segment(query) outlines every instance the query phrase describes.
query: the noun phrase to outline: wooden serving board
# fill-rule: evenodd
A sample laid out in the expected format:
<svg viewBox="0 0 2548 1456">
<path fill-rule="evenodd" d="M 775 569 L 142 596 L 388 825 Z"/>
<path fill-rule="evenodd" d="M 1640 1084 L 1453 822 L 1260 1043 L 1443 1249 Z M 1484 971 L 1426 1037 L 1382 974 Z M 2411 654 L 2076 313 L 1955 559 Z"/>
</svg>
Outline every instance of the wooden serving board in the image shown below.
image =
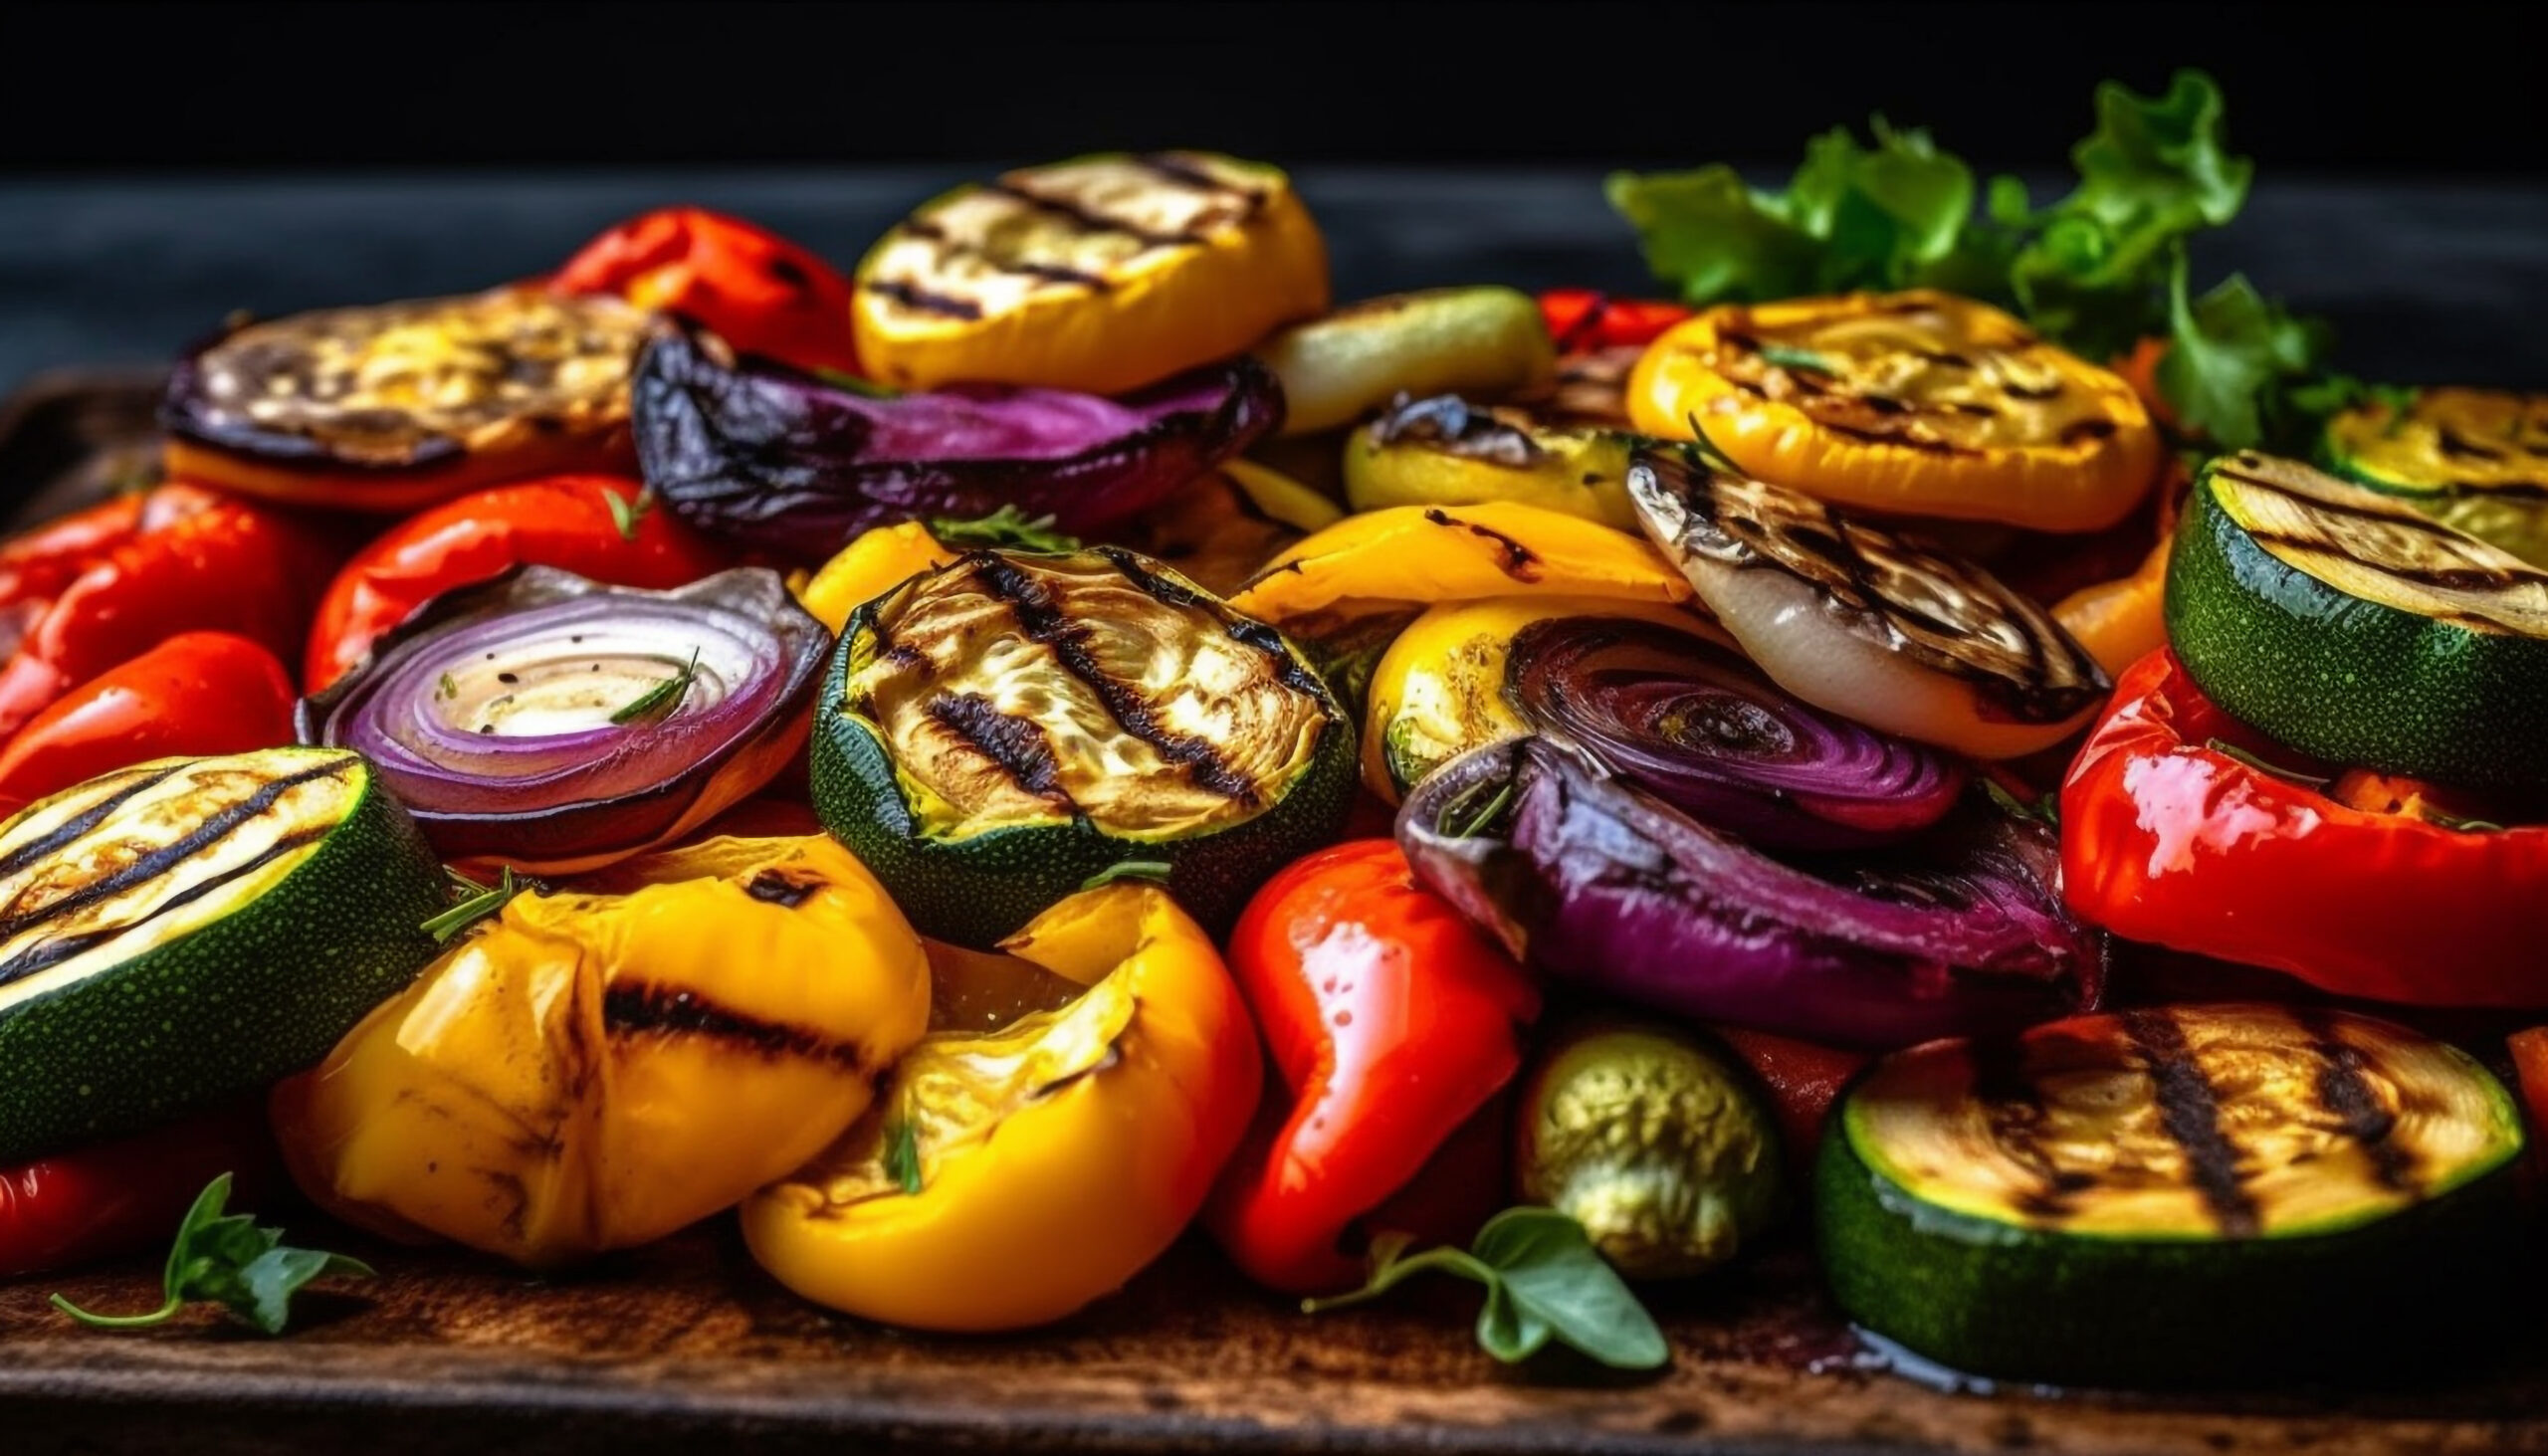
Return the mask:
<svg viewBox="0 0 2548 1456">
<path fill-rule="evenodd" d="M 1022 1338 L 956 1339 L 910 1336 L 830 1315 L 792 1297 L 756 1269 L 724 1219 L 566 1279 L 538 1279 L 471 1254 L 386 1249 L 300 1210 L 268 1209 L 302 1240 L 362 1255 L 381 1271 L 354 1294 L 309 1297 L 293 1336 L 269 1341 L 198 1311 L 161 1330 L 111 1336 L 75 1327 L 46 1301 L 55 1290 L 94 1310 L 142 1309 L 157 1303 L 157 1266 L 143 1259 L 65 1277 L 0 1282 L 0 1456 L 62 1451 L 233 1453 L 356 1449 L 375 1455 L 693 1451 L 743 1438 L 773 1451 L 1303 1452 L 2154 1453 L 2548 1452 L 2548 1337 L 2503 1348 L 2479 1367 L 2399 1385 L 2187 1397 L 1951 1389 L 1906 1378 L 1850 1335 L 1821 1300 L 1809 1257 L 1795 1235 L 1727 1274 L 1655 1298 L 1676 1357 L 1658 1377 L 1627 1377 L 1557 1359 L 1516 1371 L 1475 1352 L 1467 1334 L 1475 1297 L 1461 1285 L 1409 1292 L 1403 1303 L 1314 1319 L 1243 1284 L 1199 1241 L 1180 1246 L 1127 1290 L 1063 1327 Z M 52 513 L 125 480 L 146 457 L 152 384 L 145 376 L 53 378 L 0 406 L 0 509 L 21 519 Z M 2437 1331 L 2480 1307 L 2540 1303 L 2528 1280 L 2495 1289 L 2434 1291 Z"/>
</svg>

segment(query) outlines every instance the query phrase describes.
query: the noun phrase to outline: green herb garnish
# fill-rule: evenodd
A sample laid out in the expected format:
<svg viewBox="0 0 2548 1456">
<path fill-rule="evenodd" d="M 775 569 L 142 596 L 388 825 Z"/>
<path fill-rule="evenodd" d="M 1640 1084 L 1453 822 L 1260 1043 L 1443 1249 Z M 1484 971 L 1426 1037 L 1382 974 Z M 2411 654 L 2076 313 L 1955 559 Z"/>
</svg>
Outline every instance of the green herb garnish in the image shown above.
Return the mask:
<svg viewBox="0 0 2548 1456">
<path fill-rule="evenodd" d="M 884 1166 L 887 1177 L 895 1182 L 905 1196 L 917 1196 L 924 1188 L 916 1125 L 906 1117 L 890 1121 L 886 1127 Z"/>
<path fill-rule="evenodd" d="M 1168 882 L 1173 868 L 1169 863 L 1158 861 L 1127 860 L 1108 867 L 1084 880 L 1078 888 L 1082 891 L 1092 891 L 1124 880 L 1139 880 L 1164 884 Z"/>
<path fill-rule="evenodd" d="M 2220 737 L 2207 739 L 2207 747 L 2246 766 L 2274 777 L 2308 787 L 2322 789 L 2333 781 L 2329 776 L 2312 774 L 2278 765 Z"/>
<path fill-rule="evenodd" d="M 1384 1233 L 1371 1243 L 1372 1276 L 1362 1289 L 1332 1298 L 1304 1301 L 1304 1313 L 1316 1314 L 1373 1301 L 1415 1274 L 1434 1271 L 1477 1282 L 1488 1291 L 1475 1328 L 1479 1345 L 1501 1361 L 1519 1362 L 1555 1341 L 1607 1365 L 1627 1369 L 1655 1369 L 1669 1360 L 1669 1347 L 1651 1318 L 1574 1218 L 1546 1207 L 1517 1207 L 1503 1211 L 1485 1225 L 1467 1251 L 1444 1245 L 1409 1255 L 1410 1236 Z"/>
<path fill-rule="evenodd" d="M 811 371 L 818 379 L 838 389 L 867 398 L 890 399 L 902 397 L 904 391 L 845 371 L 824 367 L 817 367 Z"/>
<path fill-rule="evenodd" d="M 446 872 L 463 898 L 449 909 L 423 923 L 419 928 L 440 943 L 445 943 L 471 926 L 498 913 L 531 883 L 517 878 L 513 867 L 502 866 L 499 882 L 492 886 L 482 884 L 447 868 Z"/>
<path fill-rule="evenodd" d="M 447 672 L 439 674 L 436 697 L 438 701 L 456 699 L 459 695 L 459 687 L 452 675 Z"/>
<path fill-rule="evenodd" d="M 641 521 L 654 506 L 654 493 L 649 488 L 640 490 L 633 498 L 622 498 L 616 491 L 605 491 L 603 495 L 617 531 L 622 539 L 632 541 L 636 540 Z"/>
<path fill-rule="evenodd" d="M 1477 837 L 1495 825 L 1513 802 L 1517 790 L 1509 779 L 1495 786 L 1492 793 L 1485 794 L 1482 804 L 1476 802 L 1488 785 L 1482 783 L 1469 787 L 1445 804 L 1436 819 L 1436 832 L 1448 838 L 1463 839 Z"/>
<path fill-rule="evenodd" d="M 1984 774 L 1981 781 L 1989 797 L 2003 812 L 2015 818 L 2036 821 L 2056 829 L 2060 826 L 2057 794 L 2047 792 L 2032 804 L 2019 798 L 1993 777 Z"/>
<path fill-rule="evenodd" d="M 659 682 L 612 714 L 609 720 L 614 725 L 659 721 L 677 710 L 697 676 L 700 649 L 695 647 L 688 662 L 673 677 Z"/>
<path fill-rule="evenodd" d="M 1028 518 L 1011 502 L 986 517 L 967 520 L 938 519 L 929 521 L 930 532 L 944 543 L 953 546 L 1062 553 L 1079 550 L 1082 543 L 1077 537 L 1057 530 L 1055 516 Z"/>
<path fill-rule="evenodd" d="M 1784 369 L 1808 371 L 1828 375 L 1837 375 L 1838 369 L 1827 357 L 1813 350 L 1779 344 L 1767 344 L 1758 349 L 1758 356 L 1765 362 Z"/>
<path fill-rule="evenodd" d="M 85 1325 L 106 1331 L 146 1328 L 167 1322 L 189 1303 L 218 1303 L 231 1317 L 270 1336 L 284 1333 L 293 1295 L 321 1277 L 369 1277 L 375 1272 L 362 1262 L 340 1255 L 283 1245 L 281 1229 L 258 1226 L 250 1215 L 223 1213 L 234 1179 L 225 1172 L 204 1189 L 182 1220 L 163 1273 L 163 1306 L 142 1315 L 100 1316 L 81 1309 L 59 1293 L 52 1296 L 53 1306 Z"/>
</svg>

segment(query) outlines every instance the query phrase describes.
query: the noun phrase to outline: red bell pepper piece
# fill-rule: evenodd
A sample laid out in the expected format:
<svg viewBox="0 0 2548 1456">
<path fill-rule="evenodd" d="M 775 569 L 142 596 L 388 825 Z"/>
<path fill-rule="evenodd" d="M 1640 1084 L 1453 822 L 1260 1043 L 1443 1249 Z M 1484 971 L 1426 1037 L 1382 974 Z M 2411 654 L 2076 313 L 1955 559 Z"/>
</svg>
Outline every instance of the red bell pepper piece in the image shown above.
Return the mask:
<svg viewBox="0 0 2548 1456">
<path fill-rule="evenodd" d="M 2305 759 L 2246 728 L 2203 696 L 2171 650 L 2162 648 L 2130 667 L 2069 772 L 2061 796 L 2064 896 L 2077 914 L 2123 937 L 2284 971 L 2338 995 L 2429 1006 L 2536 1006 L 2548 1003 L 2548 958 L 2539 952 L 2538 895 L 2548 880 L 2548 825 L 2462 831 L 2410 814 L 2354 807 L 2249 760 L 2316 771 Z"/>
<path fill-rule="evenodd" d="M 265 1120 L 261 1096 L 144 1133 L 0 1169 L 0 1277 L 43 1272 L 145 1249 L 164 1248 L 196 1197 L 221 1173 L 234 1174 L 234 1203 L 253 1203 L 263 1190 L 277 1185 L 278 1155 Z"/>
<path fill-rule="evenodd" d="M 293 743 L 295 692 L 290 675 L 273 653 L 246 638 L 223 632 L 189 632 L 166 640 L 66 695 L 39 714 L 0 752 L 0 816 L 106 772 L 158 757 L 239 752 Z"/>
<path fill-rule="evenodd" d="M 1252 900 L 1232 936 L 1228 963 L 1265 1036 L 1281 1093 L 1269 1096 L 1254 1134 L 1225 1169 L 1205 1216 L 1209 1227 L 1244 1273 L 1271 1288 L 1297 1294 L 1335 1293 L 1364 1280 L 1361 1246 L 1386 1213 L 1418 1219 L 1447 1201 L 1480 1217 L 1502 1204 L 1506 1190 L 1501 1168 L 1480 1169 L 1447 1146 L 1501 1145 L 1500 1117 L 1478 1118 L 1522 1066 L 1524 1027 L 1539 1014 L 1539 994 L 1523 970 L 1443 900 L 1418 885 L 1394 842 L 1378 839 L 1347 842 L 1308 856 L 1277 874 Z M 1408 1233 L 1464 1238 L 1466 1231 L 1407 1228 Z"/>
<path fill-rule="evenodd" d="M 1743 1028 L 1721 1026 L 1712 1028 L 1716 1036 L 1750 1067 L 1769 1097 L 1792 1173 L 1801 1174 L 1810 1169 L 1828 1112 L 1846 1086 L 1868 1060 L 1864 1054 Z"/>
<path fill-rule="evenodd" d="M 374 640 L 445 591 L 491 579 L 522 563 L 552 566 L 615 585 L 654 589 L 677 587 L 728 566 L 728 556 L 653 504 L 637 481 L 605 476 L 563 476 L 485 489 L 430 509 L 391 528 L 354 556 L 327 586 L 309 637 L 305 669 L 309 691 L 319 692 L 363 660 Z"/>
<path fill-rule="evenodd" d="M 586 244 L 550 281 L 559 292 L 614 294 L 641 308 L 669 312 L 710 329 L 743 352 L 763 355 L 801 368 L 859 372 L 852 327 L 852 290 L 848 281 L 810 252 L 746 222 L 695 207 L 656 210 L 618 225 Z"/>
<path fill-rule="evenodd" d="M 0 553 L 0 621 L 19 630 L 0 632 L 8 657 L 0 672 L 0 739 L 12 735 L 70 691 L 184 631 L 236 632 L 283 657 L 297 651 L 317 585 L 333 565 L 332 554 L 318 534 L 281 514 L 189 485 L 170 483 L 140 496 L 95 508 L 13 542 Z"/>
<path fill-rule="evenodd" d="M 1550 333 L 1561 353 L 1576 353 L 1646 344 L 1676 324 L 1693 315 L 1693 310 L 1670 302 L 1619 298 L 1592 290 L 1558 289 L 1540 294 L 1539 303 Z"/>
<path fill-rule="evenodd" d="M 2548 1027 L 2536 1027 L 2512 1034 L 2506 1042 L 2513 1061 L 2520 1093 L 2527 1108 L 2533 1168 L 2548 1173 Z"/>
</svg>

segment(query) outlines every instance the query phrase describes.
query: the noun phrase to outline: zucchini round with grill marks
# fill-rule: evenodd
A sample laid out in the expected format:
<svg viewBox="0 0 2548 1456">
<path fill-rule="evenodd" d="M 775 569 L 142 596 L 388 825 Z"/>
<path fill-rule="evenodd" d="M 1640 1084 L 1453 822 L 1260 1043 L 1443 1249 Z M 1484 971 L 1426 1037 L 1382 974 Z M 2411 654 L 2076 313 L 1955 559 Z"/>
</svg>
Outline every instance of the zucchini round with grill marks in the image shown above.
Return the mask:
<svg viewBox="0 0 2548 1456">
<path fill-rule="evenodd" d="M 164 759 L 116 771 L 38 802 L 0 828 L 0 1163 L 132 1131 L 265 1084 L 317 1061 L 378 1002 L 403 987 L 436 951 L 422 925 L 445 908 L 443 870 L 413 824 L 357 753 L 327 749 L 280 748 L 224 757 Z"/>
<path fill-rule="evenodd" d="M 2007 1041 L 1942 1041 L 1903 1051 L 1873 1066 L 1845 1095 L 1817 1162 L 1816 1208 L 1823 1267 L 1842 1310 L 1860 1326 L 1958 1369 L 1992 1376 L 2085 1384 L 2187 1384 L 2397 1366 L 2438 1343 L 2437 1292 L 2477 1289 L 2513 1265 L 2520 1234 L 2513 1179 L 2524 1136 L 2506 1089 L 2465 1053 L 2388 1023 L 2318 1006 L 2151 1007 L 2053 1022 Z"/>
<path fill-rule="evenodd" d="M 1480 286 L 1428 290 L 1362 301 L 1266 339 L 1256 352 L 1281 379 L 1287 404 L 1282 434 L 1297 436 L 1348 425 L 1401 395 L 1426 396 L 1453 390 L 1492 396 L 1547 383 L 1554 369 L 1555 349 L 1539 308 L 1530 297 L 1507 287 Z"/>
<path fill-rule="evenodd" d="M 2096 661 L 2039 606 L 1975 562 L 1945 552 L 1892 526 L 1857 518 L 1799 492 L 1715 468 L 1679 450 L 1639 450 L 1628 472 L 1627 489 L 1647 534 L 1686 575 L 1697 593 L 1770 678 L 1802 700 L 1884 731 L 1992 758 L 2014 757 L 2048 747 L 2081 727 L 2112 686 Z"/>
<path fill-rule="evenodd" d="M 2165 604 L 2170 639 L 2199 688 L 2223 709 L 2273 738 L 2317 759 L 2487 791 L 2532 794 L 2548 789 L 2548 572 L 2419 512 L 2405 501 L 2346 483 L 2297 462 L 2247 452 L 2215 461 L 2198 484 L 2170 559 Z"/>
<path fill-rule="evenodd" d="M 484 486 L 548 474 L 630 469 L 630 377 L 653 316 L 609 297 L 566 297 L 521 285 L 478 295 L 322 311 L 245 325 L 179 361 L 161 408 L 168 476 L 303 504 L 369 512 L 404 513 Z"/>
<path fill-rule="evenodd" d="M 2386 494 L 2399 496 L 2440 520 L 2539 566 L 2548 566 L 2548 395 L 2444 386 L 2415 390 L 2401 398 L 2373 399 L 2342 411 L 2326 422 L 2320 444 L 2323 462 L 2333 473 Z"/>
<path fill-rule="evenodd" d="M 1126 550 L 1102 547 L 1073 554 L 973 551 L 863 606 L 851 617 L 818 703 L 811 762 L 813 800 L 823 823 L 877 874 L 918 929 L 938 938 L 986 947 L 1097 875 L 1127 864 L 1150 864 L 1205 926 L 1225 926 L 1268 871 L 1334 838 L 1349 807 L 1356 766 L 1352 726 L 1322 680 L 1276 630 L 1239 614 L 1177 574 Z"/>
</svg>

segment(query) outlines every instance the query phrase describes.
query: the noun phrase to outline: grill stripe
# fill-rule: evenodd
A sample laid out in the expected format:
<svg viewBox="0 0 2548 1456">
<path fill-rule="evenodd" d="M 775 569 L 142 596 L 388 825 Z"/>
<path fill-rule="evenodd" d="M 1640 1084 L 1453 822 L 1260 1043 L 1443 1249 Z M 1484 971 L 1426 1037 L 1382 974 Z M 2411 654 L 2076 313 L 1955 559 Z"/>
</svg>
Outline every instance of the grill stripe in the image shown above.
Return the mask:
<svg viewBox="0 0 2548 1456">
<path fill-rule="evenodd" d="M 0 989 L 125 935 L 143 931 L 164 916 L 251 875 L 275 861 L 326 838 L 334 825 L 313 827 L 282 838 L 257 857 L 219 877 L 202 880 L 166 900 L 142 920 L 125 926 L 40 940 L 19 955 L 0 962 Z"/>
<path fill-rule="evenodd" d="M 2295 1008 L 2293 1017 L 2310 1038 L 2310 1048 L 2322 1064 L 2311 1089 L 2322 1107 L 2335 1116 L 2342 1131 L 2364 1149 L 2379 1184 L 2395 1192 L 2421 1193 L 2414 1150 L 2392 1140 L 2397 1124 L 2395 1116 L 2382 1106 L 2364 1072 L 2366 1060 L 2360 1050 L 2342 1040 L 2335 1024 L 2320 1007 Z"/>
<path fill-rule="evenodd" d="M 95 881 L 32 912 L 0 919 L 0 944 L 55 920 L 126 893 L 168 873 L 229 836 L 247 822 L 266 813 L 291 789 L 321 779 L 339 778 L 354 767 L 358 760 L 348 754 L 263 784 L 246 799 L 201 821 L 193 831 L 111 874 Z"/>
<path fill-rule="evenodd" d="M 1201 238 L 1181 233 L 1159 233 L 1140 228 L 1113 216 L 1088 209 L 1070 201 L 1041 194 L 1019 184 L 1004 179 L 984 184 L 988 190 L 1069 222 L 1082 233 L 1114 233 L 1134 238 L 1148 248 L 1162 248 L 1191 246 L 1199 243 Z"/>
<path fill-rule="evenodd" d="M 698 1037 L 740 1046 L 766 1057 L 795 1057 L 825 1062 L 861 1073 L 869 1070 L 864 1052 L 856 1044 L 837 1040 L 816 1029 L 757 1016 L 720 1004 L 688 989 L 634 982 L 618 982 L 605 989 L 601 1010 L 605 1033 L 620 1036 Z"/>
<path fill-rule="evenodd" d="M 878 280 L 865 285 L 868 292 L 887 298 L 915 311 L 974 321 L 983 316 L 979 303 L 928 291 L 908 282 Z"/>
<path fill-rule="evenodd" d="M 1231 183 L 1173 155 L 1163 153 L 1145 153 L 1134 158 L 1137 164 L 1157 177 L 1209 195 L 1229 197 L 1242 200 L 1251 214 L 1263 207 L 1267 199 L 1264 191 Z"/>
<path fill-rule="evenodd" d="M 973 571 L 990 593 L 1009 607 L 1027 637 L 1050 651 L 1059 665 L 1088 687 L 1125 732 L 1151 745 L 1164 760 L 1184 767 L 1194 785 L 1251 808 L 1259 801 L 1257 784 L 1224 761 L 1217 747 L 1202 737 L 1168 730 L 1158 723 L 1150 705 L 1135 687 L 1109 676 L 1086 645 L 1090 629 L 1072 620 L 1041 582 L 992 552 L 972 556 Z"/>
<path fill-rule="evenodd" d="M 189 765 L 181 762 L 132 780 L 42 836 L 23 845 L 0 859 L 0 879 L 12 878 L 34 862 L 85 836 L 130 798 L 164 781 Z"/>
<path fill-rule="evenodd" d="M 2260 1229 L 2260 1214 L 2237 1169 L 2239 1153 L 2221 1126 L 2218 1097 L 2187 1042 L 2181 1026 L 2163 1010 L 2145 1009 L 2120 1013 L 2121 1026 L 2146 1063 L 2153 1083 L 2162 1128 L 2186 1154 L 2192 1178 L 2221 1232 L 2230 1237 L 2253 1237 Z"/>
<path fill-rule="evenodd" d="M 972 692 L 958 695 L 941 694 L 929 701 L 926 711 L 932 720 L 959 737 L 996 766 L 1024 791 L 1075 811 L 1078 807 L 1062 781 L 1059 763 L 1040 725 L 1031 720 L 1002 714 L 986 697 Z"/>
</svg>

